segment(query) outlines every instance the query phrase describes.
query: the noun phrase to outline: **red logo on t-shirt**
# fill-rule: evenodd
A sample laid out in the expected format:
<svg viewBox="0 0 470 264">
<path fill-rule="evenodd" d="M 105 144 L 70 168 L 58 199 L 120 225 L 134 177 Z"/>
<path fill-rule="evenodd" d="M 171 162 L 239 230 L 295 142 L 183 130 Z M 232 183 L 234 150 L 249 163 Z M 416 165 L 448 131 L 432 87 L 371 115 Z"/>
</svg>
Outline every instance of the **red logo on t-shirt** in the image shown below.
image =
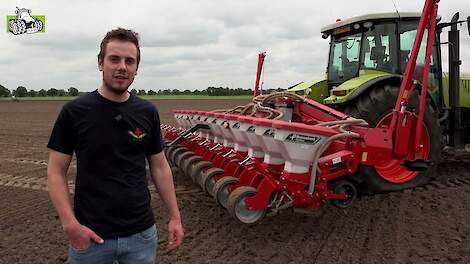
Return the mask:
<svg viewBox="0 0 470 264">
<path fill-rule="evenodd" d="M 128 131 L 128 132 L 134 139 L 141 140 L 146 136 L 146 132 L 145 134 L 140 128 L 137 128 L 133 131 Z"/>
</svg>

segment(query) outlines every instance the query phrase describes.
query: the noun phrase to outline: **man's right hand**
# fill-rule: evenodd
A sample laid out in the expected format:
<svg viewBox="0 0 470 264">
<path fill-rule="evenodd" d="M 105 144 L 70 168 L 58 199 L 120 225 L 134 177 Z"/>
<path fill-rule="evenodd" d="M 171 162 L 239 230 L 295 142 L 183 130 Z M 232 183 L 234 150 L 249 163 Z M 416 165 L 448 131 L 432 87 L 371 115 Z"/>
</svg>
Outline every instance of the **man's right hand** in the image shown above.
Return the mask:
<svg viewBox="0 0 470 264">
<path fill-rule="evenodd" d="M 104 242 L 104 240 L 100 237 L 97 234 L 87 227 L 78 223 L 68 226 L 64 226 L 64 230 L 67 234 L 69 238 L 71 246 L 75 249 L 79 250 L 83 250 L 89 247 L 92 240 L 99 244 L 105 243 Z"/>
</svg>

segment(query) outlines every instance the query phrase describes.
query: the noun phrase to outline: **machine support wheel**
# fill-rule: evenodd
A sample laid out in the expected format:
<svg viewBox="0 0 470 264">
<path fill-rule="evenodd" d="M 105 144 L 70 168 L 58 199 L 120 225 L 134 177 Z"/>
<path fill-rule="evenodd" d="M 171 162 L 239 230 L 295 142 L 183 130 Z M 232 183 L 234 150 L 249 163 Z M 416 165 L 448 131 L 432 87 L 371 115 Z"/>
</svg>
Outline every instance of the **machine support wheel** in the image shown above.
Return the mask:
<svg viewBox="0 0 470 264">
<path fill-rule="evenodd" d="M 421 149 L 416 152 L 413 151 L 414 141 L 414 133 L 413 135 L 408 155 L 402 159 L 397 159 L 389 158 L 385 160 L 378 161 L 372 166 L 359 166 L 358 173 L 364 181 L 360 183 L 361 188 L 361 192 L 370 194 L 397 191 L 423 185 L 427 183 L 435 175 L 436 165 L 440 159 L 442 143 L 441 132 L 439 127 L 437 114 L 429 102 L 426 102 L 425 109 L 423 131 L 421 137 Z M 399 87 L 388 85 L 381 86 L 371 87 L 369 91 L 364 92 L 360 97 L 344 105 L 342 109 L 345 113 L 354 117 L 363 119 L 368 122 L 370 127 L 389 127 L 392 119 L 392 110 L 395 106 L 395 102 L 399 92 Z M 403 165 L 406 160 L 413 160 L 415 159 L 431 160 L 433 163 L 425 172 L 410 171 Z M 419 103 L 418 90 L 414 90 L 416 91 L 410 99 L 408 107 L 408 111 L 416 113 L 419 109 Z"/>
<path fill-rule="evenodd" d="M 177 156 L 175 162 L 177 166 L 181 169 L 183 169 L 182 162 L 183 161 L 190 157 L 194 155 L 194 152 L 192 151 L 187 151 L 182 153 Z"/>
<path fill-rule="evenodd" d="M 202 161 L 193 164 L 190 169 L 189 172 L 191 178 L 195 183 L 199 183 L 199 180 L 204 169 L 212 166 L 212 162 L 208 161 Z"/>
<path fill-rule="evenodd" d="M 218 175 L 223 174 L 224 170 L 220 168 L 211 168 L 203 173 L 199 183 L 202 188 L 202 190 L 206 192 L 208 195 L 212 195 L 213 188 L 216 183 L 214 179 L 214 177 Z"/>
<path fill-rule="evenodd" d="M 179 153 L 184 153 L 182 152 L 188 151 L 188 148 L 187 148 L 183 146 L 182 146 L 178 148 L 173 151 L 170 155 L 170 160 L 174 166 L 177 166 L 176 162 L 176 158 Z"/>
<path fill-rule="evenodd" d="M 173 146 L 165 147 L 165 148 L 164 152 L 166 156 L 167 160 L 169 160 L 170 154 L 173 150 L 176 150 L 174 149 L 179 146 L 173 145 L 171 145 Z"/>
<path fill-rule="evenodd" d="M 173 161 L 172 163 L 171 158 L 173 154 L 173 152 L 182 147 L 181 145 L 174 145 L 170 146 L 167 152 L 167 159 L 173 166 Z"/>
<path fill-rule="evenodd" d="M 352 205 L 355 200 L 357 197 L 357 191 L 354 185 L 350 181 L 344 180 L 339 180 L 332 184 L 331 188 L 330 188 L 334 193 L 339 194 L 346 194 L 349 196 L 347 199 L 341 200 L 331 200 L 332 204 L 337 207 L 341 209 L 344 209 Z"/>
<path fill-rule="evenodd" d="M 253 210 L 248 209 L 245 204 L 245 199 L 255 195 L 257 191 L 254 187 L 248 186 L 241 186 L 232 192 L 229 196 L 227 204 L 227 208 L 229 213 L 238 221 L 243 224 L 254 224 L 258 222 L 263 219 L 266 213 L 267 209 L 268 208 Z"/>
<path fill-rule="evenodd" d="M 221 206 L 226 209 L 227 208 L 228 198 L 230 194 L 228 190 L 228 187 L 234 185 L 238 182 L 238 178 L 230 176 L 226 176 L 217 181 L 213 189 L 213 195 L 217 203 Z"/>
<path fill-rule="evenodd" d="M 181 168 L 186 176 L 190 177 L 190 170 L 193 164 L 196 162 L 202 161 L 202 157 L 197 155 L 195 155 L 193 156 L 188 158 L 183 161 L 183 164 Z"/>
</svg>

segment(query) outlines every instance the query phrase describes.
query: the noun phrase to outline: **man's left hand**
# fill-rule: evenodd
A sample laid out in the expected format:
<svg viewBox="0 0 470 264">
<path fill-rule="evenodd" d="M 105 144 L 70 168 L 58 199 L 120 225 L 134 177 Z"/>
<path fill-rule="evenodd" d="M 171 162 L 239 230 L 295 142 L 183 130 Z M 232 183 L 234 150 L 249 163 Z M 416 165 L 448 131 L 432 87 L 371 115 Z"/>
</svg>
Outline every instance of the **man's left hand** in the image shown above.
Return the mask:
<svg viewBox="0 0 470 264">
<path fill-rule="evenodd" d="M 172 219 L 168 224 L 168 242 L 167 249 L 168 251 L 172 251 L 176 249 L 181 245 L 184 235 L 183 226 L 182 228 L 181 220 L 179 219 Z"/>
</svg>

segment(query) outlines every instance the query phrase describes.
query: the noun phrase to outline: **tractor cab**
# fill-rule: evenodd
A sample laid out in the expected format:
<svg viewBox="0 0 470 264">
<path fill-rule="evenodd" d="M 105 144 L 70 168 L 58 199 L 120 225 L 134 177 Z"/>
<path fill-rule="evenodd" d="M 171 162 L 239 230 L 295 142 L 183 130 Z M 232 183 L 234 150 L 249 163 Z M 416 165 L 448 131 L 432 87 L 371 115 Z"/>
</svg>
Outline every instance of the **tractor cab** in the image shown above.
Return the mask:
<svg viewBox="0 0 470 264">
<path fill-rule="evenodd" d="M 394 74 L 402 75 L 405 70 L 416 33 L 420 17 L 420 13 L 382 13 L 378 14 L 371 14 L 348 19 L 343 21 L 339 20 L 334 24 L 321 28 L 323 38 L 331 37 L 330 48 L 327 71 L 328 88 L 336 87 L 347 81 L 364 75 L 371 74 L 375 75 Z M 425 56 L 423 47 L 418 57 L 418 65 L 423 65 Z M 431 69 L 437 65 L 432 61 Z M 426 43 L 424 38 L 422 46 Z M 432 73 L 438 70 L 431 70 Z M 417 71 L 421 70 L 418 66 Z"/>
<path fill-rule="evenodd" d="M 397 76 L 402 76 L 405 71 L 416 34 L 421 13 L 398 13 L 386 13 L 370 14 L 352 18 L 343 21 L 339 20 L 335 23 L 321 28 L 323 38 L 331 38 L 328 60 L 326 84 L 324 94 L 328 94 L 323 98 L 313 98 L 326 104 L 342 104 L 357 97 L 361 92 L 372 84 L 386 79 L 395 78 L 398 86 L 400 82 Z M 432 52 L 428 86 L 431 93 L 438 90 L 440 66 L 438 50 L 434 47 Z M 415 75 L 419 73 L 424 63 L 425 57 L 426 33 L 425 33 L 417 61 Z"/>
<path fill-rule="evenodd" d="M 30 9 L 22 8 L 18 8 L 17 6 L 17 10 L 14 12 L 17 14 L 17 18 L 21 20 L 23 20 L 28 23 L 34 22 L 35 20 L 31 15 L 31 11 Z"/>
</svg>

